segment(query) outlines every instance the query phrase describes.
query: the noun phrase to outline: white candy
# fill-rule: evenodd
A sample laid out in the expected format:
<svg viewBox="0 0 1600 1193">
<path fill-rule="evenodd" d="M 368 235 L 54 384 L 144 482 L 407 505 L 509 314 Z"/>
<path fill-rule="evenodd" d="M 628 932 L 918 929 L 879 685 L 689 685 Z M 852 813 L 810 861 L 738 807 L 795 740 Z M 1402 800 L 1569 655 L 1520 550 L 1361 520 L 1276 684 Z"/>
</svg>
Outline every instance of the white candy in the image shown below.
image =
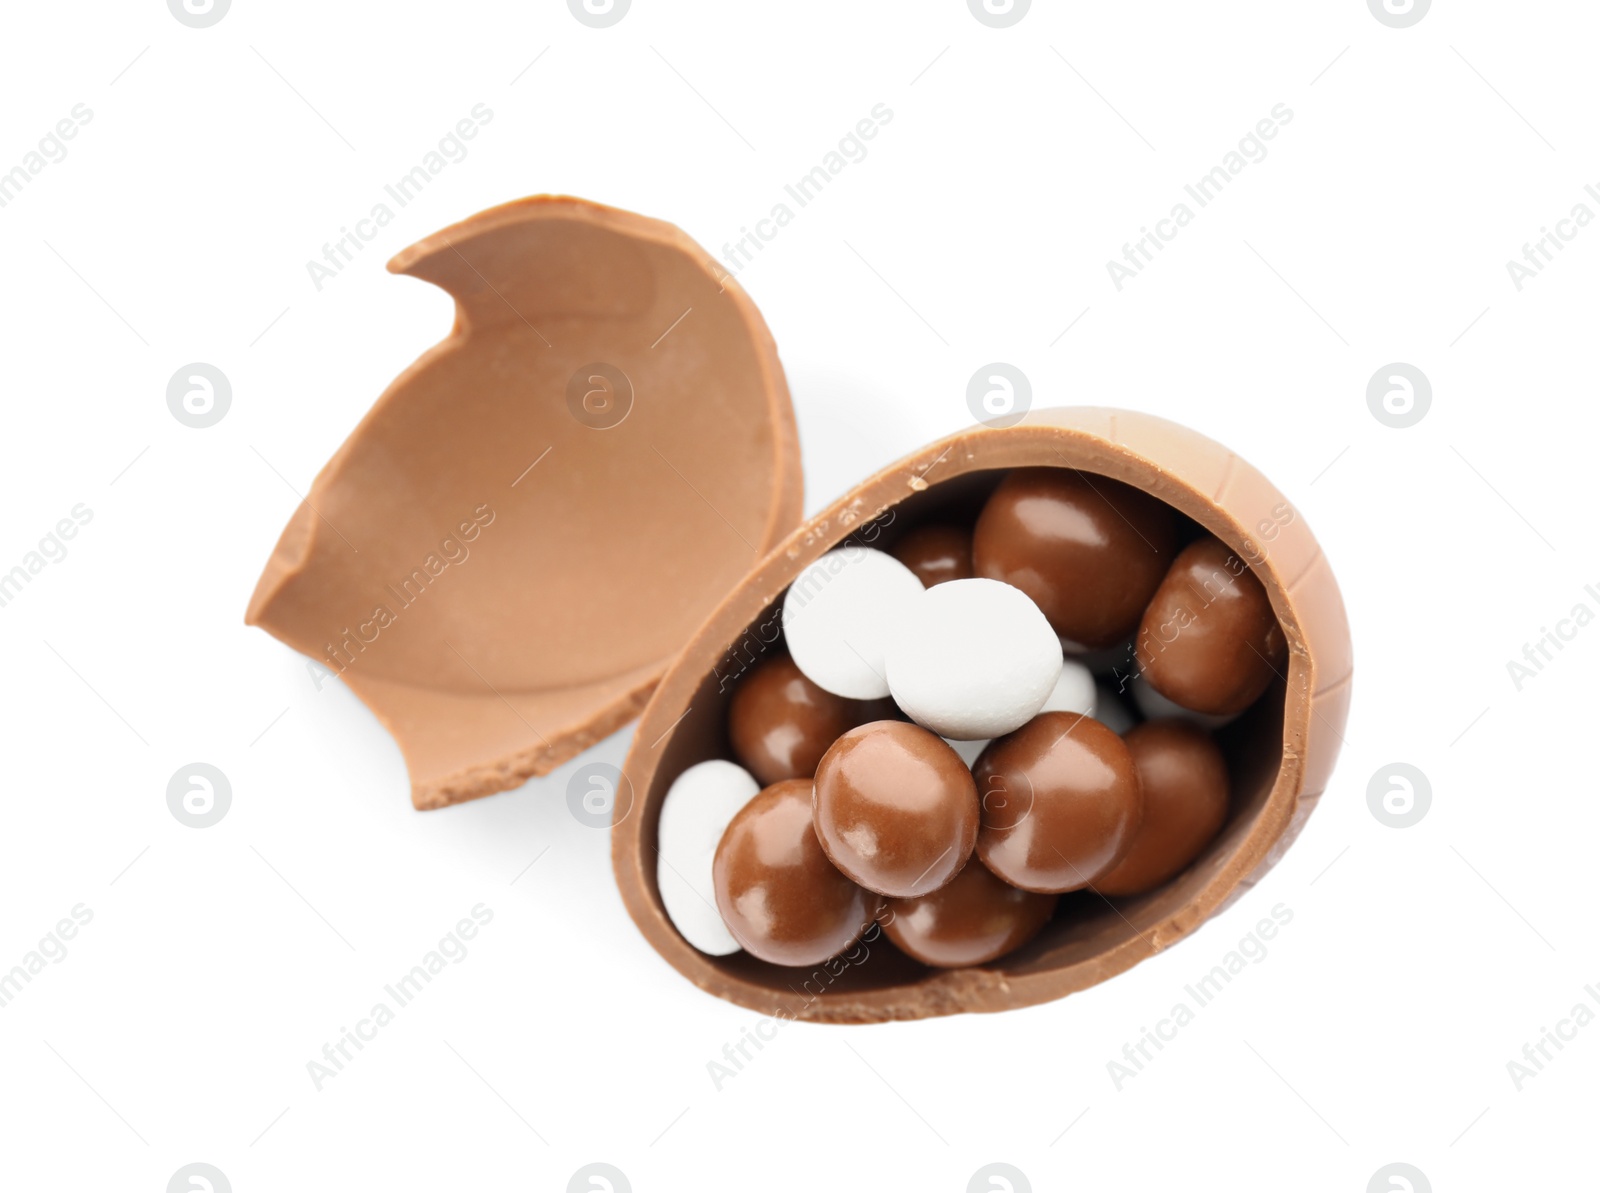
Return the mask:
<svg viewBox="0 0 1600 1193">
<path fill-rule="evenodd" d="M 731 819 L 761 790 L 758 782 L 741 767 L 731 762 L 713 759 L 689 767 L 672 783 L 663 802 L 658 824 L 658 885 L 666 912 L 682 936 L 697 950 L 716 957 L 738 952 L 741 947 L 727 929 L 716 906 L 713 882 L 714 853 Z"/>
<path fill-rule="evenodd" d="M 888 645 L 904 620 L 907 607 L 925 592 L 920 581 L 904 564 L 884 553 L 863 547 L 845 547 L 826 553 L 797 577 L 784 598 L 782 621 L 788 648 L 795 664 L 808 679 L 830 693 L 852 699 L 876 699 L 889 695 L 884 661 Z"/>
<path fill-rule="evenodd" d="M 1067 657 L 1063 662 L 1060 675 L 1040 711 L 1060 711 L 1077 713 L 1091 717 L 1097 717 L 1097 692 L 1095 679 L 1089 668 L 1079 661 Z"/>
<path fill-rule="evenodd" d="M 1091 672 L 1079 662 L 1069 658 L 1064 660 L 1060 676 L 1039 712 L 1056 711 L 1074 712 L 1099 719 L 1099 700 L 1096 683 Z M 968 740 L 945 738 L 946 743 L 956 750 L 970 769 L 992 738 Z M 1134 719 L 1124 710 L 1117 710 L 1116 714 L 1125 720 L 1130 728 Z"/>
<path fill-rule="evenodd" d="M 1105 681 L 1097 683 L 1096 711 L 1095 718 L 1119 735 L 1124 734 L 1135 725 L 1136 719 L 1114 687 Z"/>
<path fill-rule="evenodd" d="M 1039 711 L 1061 677 L 1063 661 L 1059 640 L 1039 608 L 1019 588 L 989 579 L 973 578 L 945 582 L 927 590 L 903 612 L 903 627 L 892 637 L 886 661 L 890 691 L 899 707 L 919 724 L 945 737 L 966 740 L 997 737 L 1021 727 Z"/>
<path fill-rule="evenodd" d="M 1217 729 L 1232 722 L 1239 714 L 1225 715 L 1204 714 L 1184 708 L 1155 690 L 1142 674 L 1133 679 L 1130 686 L 1136 704 L 1147 719 L 1174 718 L 1186 720 L 1209 731 Z"/>
</svg>

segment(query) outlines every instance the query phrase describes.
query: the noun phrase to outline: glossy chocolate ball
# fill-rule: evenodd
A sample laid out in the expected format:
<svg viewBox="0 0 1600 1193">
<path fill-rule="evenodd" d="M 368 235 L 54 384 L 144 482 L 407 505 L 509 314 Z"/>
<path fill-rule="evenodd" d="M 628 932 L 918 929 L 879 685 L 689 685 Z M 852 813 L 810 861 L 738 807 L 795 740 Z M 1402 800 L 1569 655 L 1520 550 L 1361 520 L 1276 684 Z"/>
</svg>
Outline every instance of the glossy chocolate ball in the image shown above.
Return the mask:
<svg viewBox="0 0 1600 1193">
<path fill-rule="evenodd" d="M 830 863 L 819 844 L 812 823 L 811 781 L 799 778 L 774 784 L 759 793 L 734 816 L 717 849 L 713 864 L 714 899 L 728 929 L 742 948 L 763 961 L 786 966 L 813 965 L 837 954 L 858 940 L 880 911 L 881 899 L 847 879 Z"/>
<path fill-rule="evenodd" d="M 1239 557 L 1218 539 L 1209 536 L 1188 545 L 1173 562 L 1145 612 L 1136 641 L 1137 659 L 1142 674 L 1156 691 L 1187 710 L 1225 716 L 1243 711 L 1263 693 L 1286 662 L 1286 639 L 1262 584 Z"/>
<path fill-rule="evenodd" d="M 1125 484 L 1065 468 L 1023 468 L 1010 471 L 983 508 L 974 531 L 974 567 L 978 576 L 1004 581 L 1023 590 L 1035 601 L 1059 635 L 1088 650 L 1115 646 L 1132 634 L 1176 551 L 1176 514 L 1164 503 Z"/>
<path fill-rule="evenodd" d="M 956 876 L 971 855 L 979 828 L 979 807 L 973 775 L 957 753 L 937 735 L 907 722 L 881 721 L 854 728 L 839 738 L 820 761 L 815 778 L 815 820 L 817 835 L 829 858 L 844 874 L 870 890 L 896 897 L 914 897 L 937 890 Z"/>
<path fill-rule="evenodd" d="M 890 900 L 880 917 L 885 933 L 902 952 L 927 965 L 950 968 L 980 964 L 1001 957 L 1032 939 L 1052 916 L 1058 896 L 1023 891 L 996 878 L 977 858 L 973 858 L 948 885 L 920 898 Z"/>
<path fill-rule="evenodd" d="M 910 531 L 895 546 L 890 553 L 913 572 L 926 588 L 946 581 L 974 577 L 972 557 L 972 534 L 968 529 L 944 524 L 926 524 Z"/>
<path fill-rule="evenodd" d="M 1144 799 L 1131 753 L 1122 739 L 1098 721 L 1073 713 L 1047 712 L 986 748 L 973 769 L 984 811 L 975 852 L 992 873 L 1014 886 L 1034 892 L 1057 893 L 1083 888 L 1117 864 L 1130 848 L 1144 815 Z"/>
<path fill-rule="evenodd" d="M 1145 722 L 1128 732 L 1124 739 L 1132 755 L 1144 795 L 1146 814 L 1129 850 L 1115 867 L 1092 882 L 1094 889 L 1108 896 L 1139 895 L 1163 885 L 1193 862 L 1218 833 L 1227 817 L 1230 781 L 1222 752 L 1206 731 L 1180 719 Z"/>
<path fill-rule="evenodd" d="M 728 708 L 728 729 L 732 749 L 739 762 L 764 786 L 791 778 L 811 778 L 823 754 L 841 734 L 867 717 L 864 704 L 827 692 L 808 679 L 786 654 L 760 664 L 737 687 Z"/>
</svg>

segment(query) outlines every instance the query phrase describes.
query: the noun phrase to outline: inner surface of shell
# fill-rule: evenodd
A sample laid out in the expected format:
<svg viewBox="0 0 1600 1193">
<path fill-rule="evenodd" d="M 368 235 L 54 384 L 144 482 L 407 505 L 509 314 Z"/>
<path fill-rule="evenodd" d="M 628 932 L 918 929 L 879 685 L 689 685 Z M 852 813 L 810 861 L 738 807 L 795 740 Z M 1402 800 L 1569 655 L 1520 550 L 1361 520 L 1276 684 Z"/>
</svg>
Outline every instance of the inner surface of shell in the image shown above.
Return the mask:
<svg viewBox="0 0 1600 1193">
<path fill-rule="evenodd" d="M 624 771 L 635 794 L 631 808 L 613 829 L 613 859 L 624 902 L 651 944 L 680 972 L 707 991 L 763 1013 L 825 1022 L 872 1022 L 974 1011 L 995 1011 L 1047 1001 L 1105 980 L 1174 943 L 1240 895 L 1283 855 L 1320 797 L 1333 766 L 1348 708 L 1352 663 L 1347 620 L 1333 573 L 1298 510 L 1255 469 L 1212 440 L 1162 419 L 1099 407 L 1037 411 L 1014 428 L 979 427 L 934 444 L 880 473 L 796 531 L 721 604 L 664 678 L 641 723 Z M 964 969 L 936 970 L 909 960 L 876 932 L 841 957 L 805 970 L 776 967 L 744 954 L 711 958 L 685 944 L 664 914 L 655 882 L 655 822 L 671 780 L 696 761 L 730 756 L 725 726 L 728 701 L 742 674 L 782 646 L 778 604 L 787 586 L 809 562 L 844 542 L 883 547 L 916 523 L 951 515 L 970 517 L 1008 469 L 1026 466 L 1073 468 L 1127 482 L 1156 496 L 1231 547 L 1260 577 L 1289 643 L 1288 663 L 1279 678 L 1245 715 L 1217 734 L 1228 760 L 1233 789 L 1228 820 L 1216 840 L 1186 872 L 1150 895 L 1109 901 L 1087 892 L 1062 899 L 1055 918 L 1032 942 L 992 963 Z"/>
<path fill-rule="evenodd" d="M 447 289 L 457 302 L 455 329 L 392 384 L 316 479 L 279 541 L 250 602 L 248 619 L 342 677 L 393 732 L 406 758 L 417 807 L 436 807 L 504 789 L 549 770 L 636 716 L 663 670 L 706 614 L 801 517 L 798 447 L 786 385 L 770 335 L 752 303 L 690 238 L 669 224 L 574 199 L 540 198 L 489 210 L 403 251 L 389 267 Z"/>
</svg>

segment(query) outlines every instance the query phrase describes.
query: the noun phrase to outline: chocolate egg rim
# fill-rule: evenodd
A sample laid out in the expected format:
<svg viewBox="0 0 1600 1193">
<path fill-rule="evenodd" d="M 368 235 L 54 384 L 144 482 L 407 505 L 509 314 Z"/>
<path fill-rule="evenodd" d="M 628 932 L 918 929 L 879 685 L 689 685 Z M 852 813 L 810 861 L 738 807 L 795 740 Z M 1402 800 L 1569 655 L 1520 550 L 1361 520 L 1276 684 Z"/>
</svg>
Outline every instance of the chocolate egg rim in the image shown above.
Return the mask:
<svg viewBox="0 0 1600 1193">
<path fill-rule="evenodd" d="M 1169 947 L 1244 893 L 1288 849 L 1320 796 L 1338 751 L 1351 681 L 1349 631 L 1336 581 L 1311 531 L 1287 499 L 1248 462 L 1198 433 L 1158 417 L 1107 408 L 1083 407 L 1035 411 L 1012 428 L 974 427 L 928 445 L 878 473 L 800 527 L 766 557 L 714 611 L 669 670 L 645 711 L 624 768 L 635 794 L 633 813 L 613 827 L 613 865 L 626 908 L 653 947 L 679 972 L 710 993 L 764 1013 L 824 1022 L 874 1022 L 1035 1005 L 1092 986 Z M 1040 465 L 1071 468 L 1124 481 L 1164 501 L 1239 552 L 1261 578 L 1290 645 L 1283 694 L 1281 748 L 1265 799 L 1223 854 L 1202 858 L 1210 872 L 1196 891 L 1174 906 L 1165 889 L 1118 907 L 1130 931 L 1076 960 L 1027 972 L 1005 972 L 1001 962 L 960 970 L 932 971 L 895 985 L 806 996 L 792 986 L 788 971 L 775 971 L 770 985 L 729 969 L 727 960 L 702 956 L 679 937 L 661 907 L 650 859 L 656 810 L 670 777 L 657 773 L 701 690 L 805 566 L 917 494 L 966 476 Z"/>
</svg>

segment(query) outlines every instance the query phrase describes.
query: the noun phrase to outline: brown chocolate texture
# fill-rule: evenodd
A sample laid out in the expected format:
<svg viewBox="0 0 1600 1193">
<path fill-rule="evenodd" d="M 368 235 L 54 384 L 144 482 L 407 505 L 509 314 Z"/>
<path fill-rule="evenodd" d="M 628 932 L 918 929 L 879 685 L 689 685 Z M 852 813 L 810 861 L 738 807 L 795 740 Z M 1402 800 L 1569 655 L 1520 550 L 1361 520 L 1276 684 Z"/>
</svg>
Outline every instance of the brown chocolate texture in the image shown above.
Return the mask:
<svg viewBox="0 0 1600 1193">
<path fill-rule="evenodd" d="M 1251 887 L 1289 848 L 1323 793 L 1338 753 L 1351 694 L 1352 657 L 1348 623 L 1334 574 L 1300 512 L 1254 467 L 1203 435 L 1160 418 L 1107 408 L 1034 409 L 1020 424 L 1007 428 L 974 427 L 929 445 L 864 481 L 785 540 L 716 608 L 669 670 L 642 720 L 624 769 L 636 793 L 632 812 L 612 829 L 613 862 L 624 903 L 649 942 L 679 972 L 706 991 L 762 1013 L 838 1023 L 876 1022 L 1008 1009 L 1056 999 L 1106 980 L 1181 940 Z M 707 958 L 685 943 L 665 916 L 655 886 L 654 821 L 668 785 L 688 764 L 724 755 L 728 695 L 720 677 L 756 642 L 788 584 L 812 561 L 845 541 L 875 545 L 890 524 L 894 535 L 980 507 L 1007 471 L 1021 468 L 1069 469 L 1129 486 L 1161 502 L 1239 555 L 1259 580 L 1286 640 L 1281 673 L 1248 711 L 1217 735 L 1233 785 L 1226 821 L 1190 867 L 1154 891 L 1110 904 L 1091 891 L 1060 896 L 1056 913 L 1030 941 L 994 960 L 954 969 L 931 969 L 868 935 L 850 954 L 801 970 L 770 966 L 749 956 Z"/>
<path fill-rule="evenodd" d="M 439 285 L 456 299 L 455 327 L 390 386 L 318 475 L 267 563 L 245 616 L 342 678 L 392 732 L 406 759 L 415 807 L 435 808 L 507 789 L 550 770 L 637 716 L 665 668 L 712 607 L 798 522 L 802 503 L 798 445 L 787 389 L 771 337 L 752 302 L 696 244 L 669 224 L 575 199 L 542 196 L 486 211 L 400 252 L 388 268 Z"/>
</svg>

